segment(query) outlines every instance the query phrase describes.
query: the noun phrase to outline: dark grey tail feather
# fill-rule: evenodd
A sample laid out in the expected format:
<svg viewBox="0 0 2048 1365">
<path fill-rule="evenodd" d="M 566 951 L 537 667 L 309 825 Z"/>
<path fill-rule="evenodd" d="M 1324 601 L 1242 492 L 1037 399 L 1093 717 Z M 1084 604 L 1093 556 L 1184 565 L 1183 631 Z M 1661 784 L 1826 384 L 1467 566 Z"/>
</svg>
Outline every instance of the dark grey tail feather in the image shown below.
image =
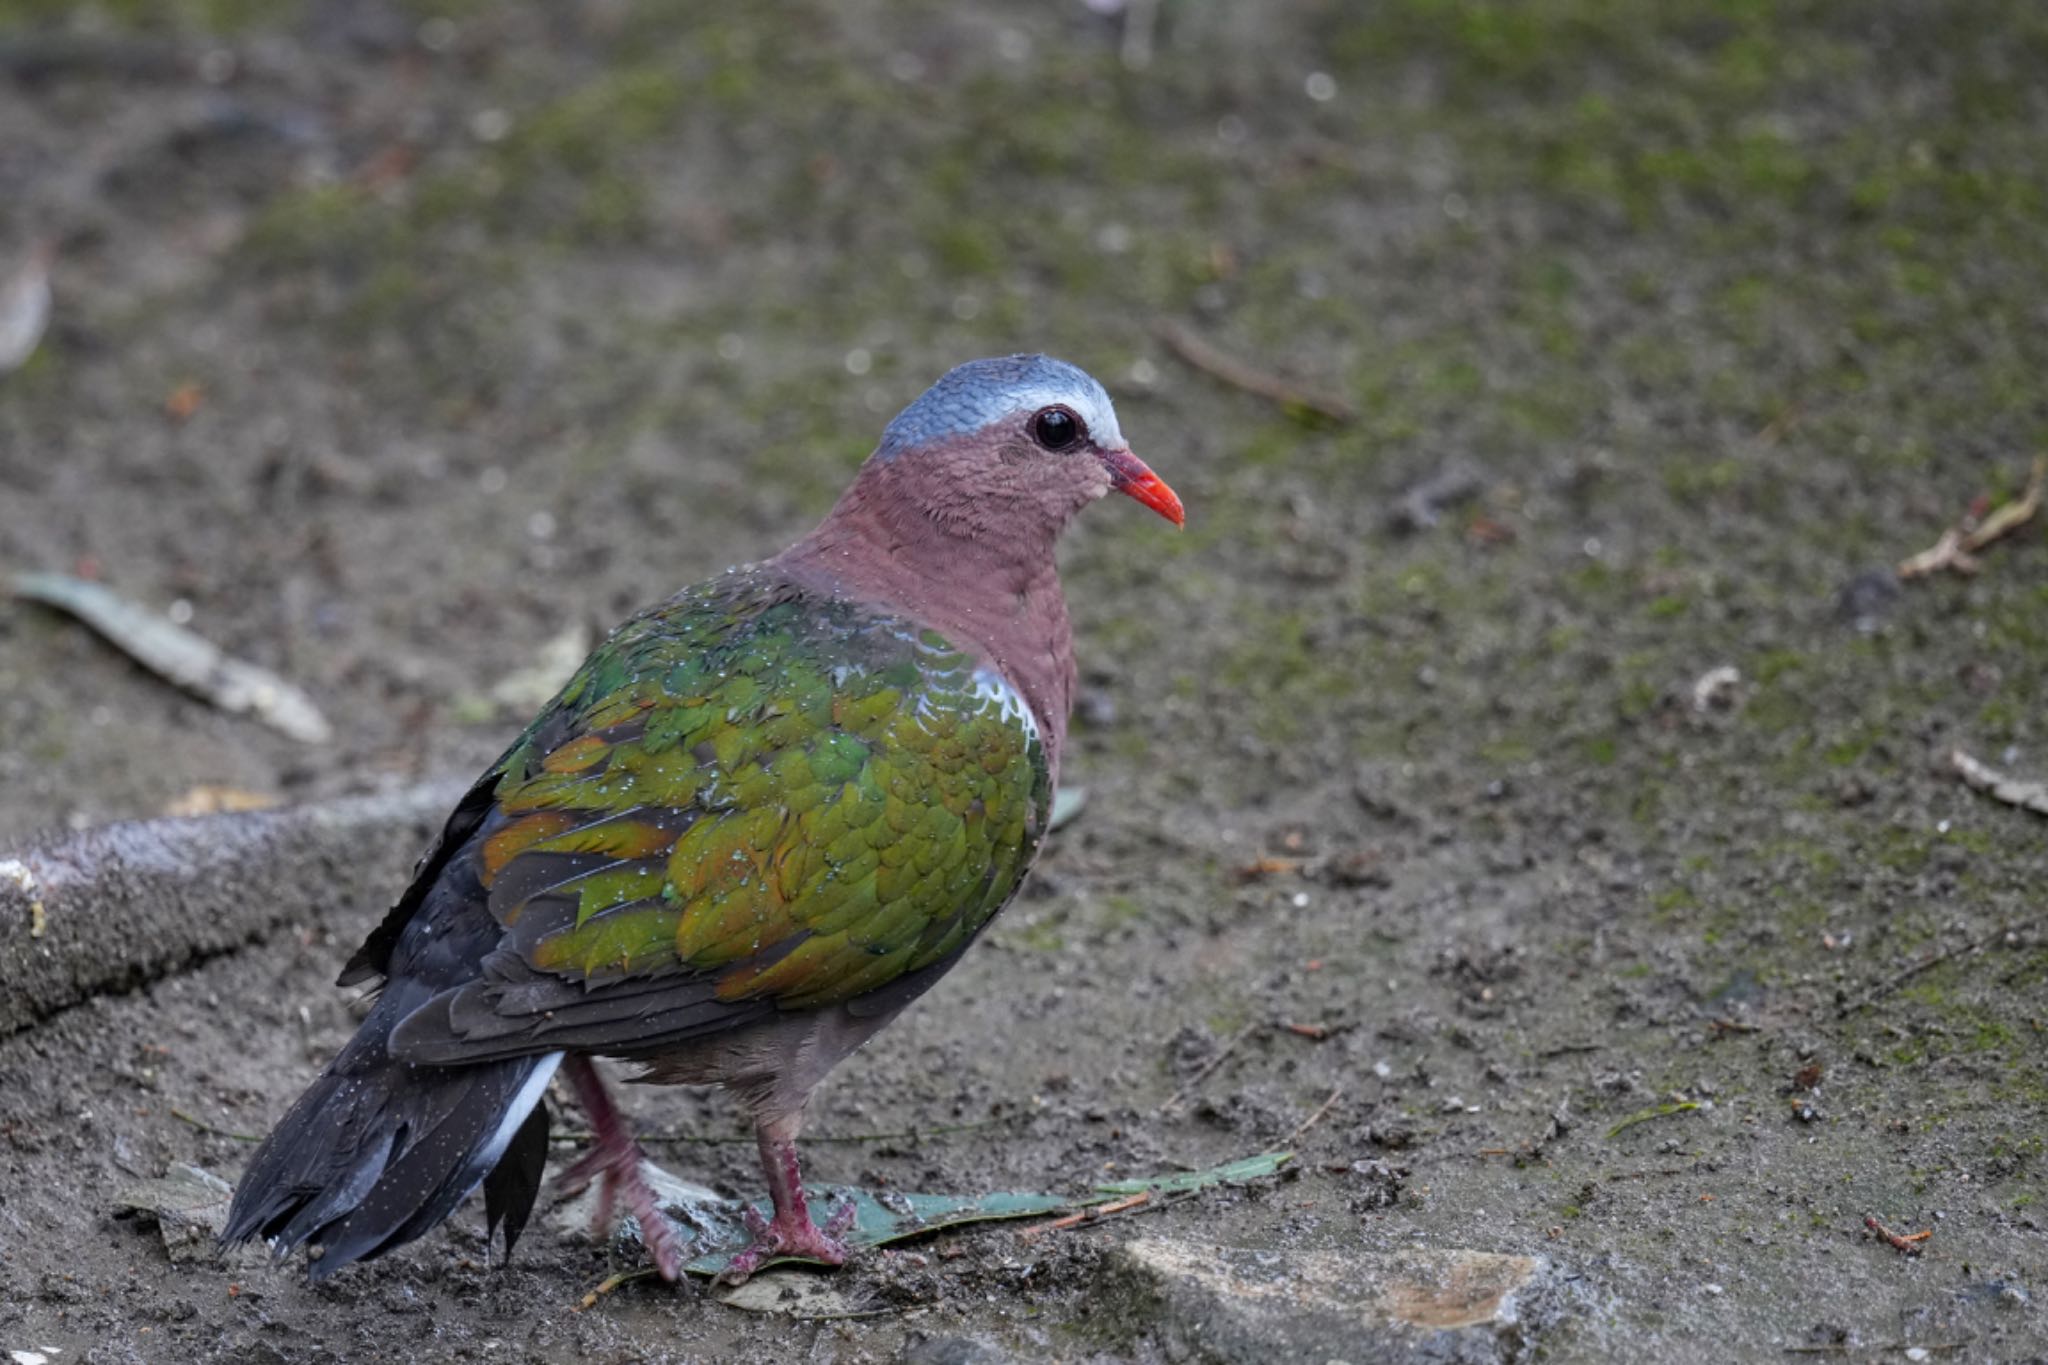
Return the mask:
<svg viewBox="0 0 2048 1365">
<path fill-rule="evenodd" d="M 508 1255 L 537 1194 L 546 1154 L 546 1121 L 540 1100 L 561 1054 L 510 1058 L 471 1066 L 419 1067 L 391 1059 L 386 1046 L 392 1027 L 417 1002 L 400 1000 L 409 991 L 388 989 L 350 1043 L 296 1103 L 255 1154 L 238 1187 L 221 1241 L 232 1244 L 263 1236 L 281 1257 L 308 1243 L 318 1247 L 308 1271 L 315 1280 L 416 1238 L 446 1218 L 481 1183 L 486 1183 L 491 1228 L 504 1221 Z"/>
<path fill-rule="evenodd" d="M 488 1242 L 503 1222 L 507 1261 L 523 1231 L 541 1185 L 549 1147 L 549 1118 L 546 1103 L 537 1103 L 484 1181 Z"/>
</svg>

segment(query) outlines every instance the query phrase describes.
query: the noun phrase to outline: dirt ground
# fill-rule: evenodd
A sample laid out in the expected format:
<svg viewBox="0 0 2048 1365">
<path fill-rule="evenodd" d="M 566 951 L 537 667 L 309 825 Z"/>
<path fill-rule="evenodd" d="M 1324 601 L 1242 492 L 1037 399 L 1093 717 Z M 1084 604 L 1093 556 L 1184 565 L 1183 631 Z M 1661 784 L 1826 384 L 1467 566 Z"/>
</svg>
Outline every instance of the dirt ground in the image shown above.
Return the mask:
<svg viewBox="0 0 2048 1365">
<path fill-rule="evenodd" d="M 183 1161 L 232 1177 L 261 1132 L 348 1033 L 351 1001 L 328 984 L 356 937 L 408 867 L 379 857 L 344 894 L 308 873 L 303 926 L 0 1040 L 0 1350 L 62 1349 L 53 1361 L 1125 1359 L 1175 1354 L 1105 1288 L 1104 1259 L 1128 1236 L 1317 1253 L 1451 1247 L 1544 1256 L 1571 1286 L 1557 1319 L 1513 1348 L 1542 1359 L 2032 1359 L 2048 1354 L 2047 824 L 1955 781 L 1952 747 L 2023 776 L 2048 777 L 2048 531 L 2040 520 L 1982 554 L 1982 572 L 1899 584 L 1889 568 L 1972 507 L 2015 497 L 2048 430 L 2048 12 L 2022 1 L 1626 5 L 1597 0 L 941 5 L 0 0 L 0 273 L 56 238 L 53 322 L 33 360 L 0 380 L 0 568 L 84 572 L 308 686 L 342 738 L 311 748 L 184 698 L 54 612 L 0 603 L 0 846 L 163 808 L 200 784 L 304 801 L 474 772 L 523 719 L 491 692 L 555 641 L 790 540 L 823 511 L 891 413 L 955 361 L 1027 347 L 1067 356 L 1105 380 L 1135 447 L 1186 499 L 1181 536 L 1125 504 L 1091 510 L 1064 557 L 1088 687 L 1066 768 L 1091 797 L 1022 898 L 952 976 L 819 1093 L 807 1157 L 817 1178 L 925 1191 L 1051 1190 L 1245 1156 L 1299 1136 L 1295 1177 L 1033 1242 L 1001 1229 L 955 1233 L 836 1272 L 860 1318 L 795 1322 L 640 1283 L 573 1311 L 626 1254 L 533 1231 L 509 1270 L 483 1267 L 481 1212 L 315 1290 L 291 1272 L 170 1259 L 152 1227 L 112 1213 L 119 1188 Z M 1345 421 L 1274 403 L 1189 367 L 1161 337 L 1168 324 L 1352 409 Z M 627 1099 L 648 1133 L 725 1138 L 738 1122 L 720 1097 L 635 1090 Z M 754 1188 L 744 1143 L 667 1147 L 670 1169 L 728 1190 Z M 1929 1237 L 1907 1256 L 1865 1232 L 1868 1216 Z"/>
</svg>

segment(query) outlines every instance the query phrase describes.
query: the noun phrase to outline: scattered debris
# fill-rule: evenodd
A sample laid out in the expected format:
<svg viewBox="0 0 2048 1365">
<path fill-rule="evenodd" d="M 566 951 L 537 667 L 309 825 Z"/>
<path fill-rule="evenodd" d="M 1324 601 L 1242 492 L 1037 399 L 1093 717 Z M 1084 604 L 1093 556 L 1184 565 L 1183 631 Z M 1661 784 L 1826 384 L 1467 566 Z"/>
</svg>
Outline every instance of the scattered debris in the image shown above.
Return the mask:
<svg viewBox="0 0 2048 1365">
<path fill-rule="evenodd" d="M 1212 1057 L 1178 1090 L 1156 1111 L 1163 1116 L 1176 1112 L 1199 1087 L 1235 1050 L 1254 1029 L 1256 1024 L 1247 1024 L 1228 1040 L 1218 1052 Z"/>
<path fill-rule="evenodd" d="M 1685 1112 L 1702 1109 L 1703 1105 L 1697 1101 L 1675 1101 L 1644 1109 L 1622 1120 L 1609 1130 L 1606 1136 L 1610 1141 L 1624 1131 L 1639 1124 Z"/>
<path fill-rule="evenodd" d="M 1975 554 L 2030 522 L 2041 506 L 2044 484 L 2048 482 L 2048 456 L 2039 456 L 2034 461 L 2027 486 L 2020 499 L 2004 504 L 1981 518 L 1969 513 L 1956 525 L 1944 531 L 1934 546 L 1907 558 L 1897 566 L 1897 576 L 1903 580 L 1929 576 L 1945 569 L 1967 576 L 1979 572 L 1981 565 Z"/>
<path fill-rule="evenodd" d="M 1261 880 L 1268 877 L 1288 875 L 1301 872 L 1306 862 L 1300 858 L 1267 855 L 1259 857 L 1246 864 L 1242 864 L 1231 869 L 1231 879 L 1241 884 Z"/>
<path fill-rule="evenodd" d="M 38 882 L 33 871 L 19 859 L 0 859 L 0 876 L 15 885 L 26 899 L 29 917 L 29 935 L 31 939 L 40 939 L 46 934 L 48 926 L 46 906 L 37 894 Z"/>
<path fill-rule="evenodd" d="M 1758 431 L 1753 439 L 1765 446 L 1773 445 L 1803 420 L 1805 413 L 1803 404 L 1797 400 L 1793 400 L 1782 407 L 1777 414 Z"/>
<path fill-rule="evenodd" d="M 0 375 L 17 370 L 33 356 L 45 332 L 52 312 L 52 295 L 49 278 L 56 259 L 55 239 L 46 238 L 32 246 L 27 259 L 0 288 Z"/>
<path fill-rule="evenodd" d="M 2048 782 L 2020 780 L 2010 777 L 1957 748 L 1950 751 L 1948 762 L 1965 784 L 2003 803 L 2038 814 L 2048 815 Z"/>
<path fill-rule="evenodd" d="M 1283 1145 L 1290 1148 L 1294 1146 L 1303 1135 L 1326 1116 L 1343 1094 L 1343 1088 L 1339 1086 L 1334 1088 L 1320 1106 L 1294 1129 L 1284 1141 Z"/>
<path fill-rule="evenodd" d="M 1922 973 L 1946 962 L 1973 955 L 1994 943 L 2015 934 L 2018 926 L 2008 924 L 1973 942 L 1928 956 L 1879 983 L 1855 999 L 1837 1006 L 1836 1018 L 1845 1018 L 1893 992 Z"/>
<path fill-rule="evenodd" d="M 1466 527 L 1465 538 L 1469 544 L 1482 547 L 1488 547 L 1512 543 L 1516 538 L 1516 532 L 1513 526 L 1481 513 L 1474 515 Z"/>
<path fill-rule="evenodd" d="M 1399 1201 L 1411 1171 L 1408 1166 L 1397 1166 L 1384 1160 L 1361 1158 L 1341 1168 L 1342 1173 L 1356 1177 L 1359 1183 L 1351 1189 L 1350 1206 L 1354 1212 L 1363 1213 L 1395 1206 Z"/>
<path fill-rule="evenodd" d="M 1918 1257 L 1922 1252 L 1924 1245 L 1933 1235 L 1932 1229 L 1926 1229 L 1916 1233 L 1903 1235 L 1893 1231 L 1873 1215 L 1865 1218 L 1863 1226 L 1901 1254 Z"/>
<path fill-rule="evenodd" d="M 168 803 L 161 812 L 165 817 L 180 818 L 266 810 L 282 804 L 280 798 L 275 795 L 226 786 L 202 784 L 191 788 Z"/>
<path fill-rule="evenodd" d="M 188 381 L 178 385 L 167 395 L 163 405 L 164 415 L 174 423 L 183 424 L 196 414 L 204 403 L 205 391 L 197 382 Z"/>
<path fill-rule="evenodd" d="M 1697 678 L 1691 687 L 1691 704 L 1694 712 L 1703 714 L 1712 711 L 1733 709 L 1740 696 L 1742 677 L 1738 669 L 1731 665 L 1724 664 L 1708 670 Z"/>
<path fill-rule="evenodd" d="M 1356 421 L 1359 411 L 1345 399 L 1295 385 L 1284 379 L 1257 370 L 1221 352 L 1184 325 L 1173 320 L 1162 320 L 1154 327 L 1157 337 L 1186 364 L 1232 387 L 1271 401 L 1292 412 L 1306 412 L 1341 425 Z"/>
<path fill-rule="evenodd" d="M 1438 525 L 1445 510 L 1477 496 L 1484 486 L 1484 475 L 1478 466 L 1467 460 L 1453 459 L 1400 495 L 1388 517 L 1389 527 L 1396 532 L 1411 533 L 1426 530 Z"/>
<path fill-rule="evenodd" d="M 3 580 L 9 594 L 72 614 L 149 670 L 229 713 L 250 713 L 295 740 L 310 744 L 326 743 L 332 736 L 332 728 L 305 693 L 268 670 L 231 657 L 191 630 L 116 595 L 103 585 L 63 574 L 29 573 Z"/>
</svg>

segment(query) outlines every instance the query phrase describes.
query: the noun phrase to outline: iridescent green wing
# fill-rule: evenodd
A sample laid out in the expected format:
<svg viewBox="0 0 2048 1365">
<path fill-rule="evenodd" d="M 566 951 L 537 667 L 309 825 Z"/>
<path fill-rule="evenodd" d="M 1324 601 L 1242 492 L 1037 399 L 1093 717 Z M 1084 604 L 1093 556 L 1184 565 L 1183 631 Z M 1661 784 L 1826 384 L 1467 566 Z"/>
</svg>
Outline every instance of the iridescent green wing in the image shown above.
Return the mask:
<svg viewBox="0 0 2048 1365">
<path fill-rule="evenodd" d="M 940 636 L 867 609 L 762 587 L 739 575 L 716 581 L 632 623 L 606 643 L 502 761 L 490 811 L 472 837 L 470 865 L 505 936 L 483 976 L 403 1031 L 407 1054 L 434 1061 L 563 1046 L 637 1048 L 725 1027 L 775 1008 L 807 1008 L 847 1001 L 955 956 L 1013 894 L 1046 825 L 1050 794 L 1045 756 L 1029 710 L 1008 683 Z"/>
</svg>

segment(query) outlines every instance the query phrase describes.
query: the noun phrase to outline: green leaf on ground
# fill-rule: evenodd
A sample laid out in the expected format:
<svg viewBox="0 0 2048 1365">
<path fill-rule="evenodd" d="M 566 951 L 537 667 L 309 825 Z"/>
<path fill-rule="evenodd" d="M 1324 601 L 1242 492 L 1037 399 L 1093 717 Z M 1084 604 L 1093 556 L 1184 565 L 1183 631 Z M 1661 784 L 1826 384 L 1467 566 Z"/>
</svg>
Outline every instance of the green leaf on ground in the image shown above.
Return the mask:
<svg viewBox="0 0 2048 1365">
<path fill-rule="evenodd" d="M 889 1244 L 947 1227 L 1079 1211 L 1123 1197 L 1149 1192 L 1161 1195 L 1187 1194 L 1216 1186 L 1272 1177 L 1292 1159 L 1293 1153 L 1276 1150 L 1199 1171 L 1178 1172 L 1154 1178 L 1098 1184 L 1093 1196 L 1078 1200 L 1034 1192 L 999 1192 L 975 1196 L 878 1193 L 852 1186 L 822 1185 L 810 1187 L 813 1216 L 823 1223 L 851 1199 L 857 1212 L 843 1240 L 853 1250 Z M 696 1245 L 711 1247 L 687 1263 L 685 1269 L 694 1274 L 716 1276 L 753 1240 L 745 1226 L 742 1202 L 722 1199 L 679 1198 L 665 1197 L 663 1206 L 696 1233 Z M 752 1204 L 763 1219 L 772 1216 L 772 1205 L 763 1197 Z M 801 1259 L 781 1257 L 765 1266 Z"/>
</svg>

